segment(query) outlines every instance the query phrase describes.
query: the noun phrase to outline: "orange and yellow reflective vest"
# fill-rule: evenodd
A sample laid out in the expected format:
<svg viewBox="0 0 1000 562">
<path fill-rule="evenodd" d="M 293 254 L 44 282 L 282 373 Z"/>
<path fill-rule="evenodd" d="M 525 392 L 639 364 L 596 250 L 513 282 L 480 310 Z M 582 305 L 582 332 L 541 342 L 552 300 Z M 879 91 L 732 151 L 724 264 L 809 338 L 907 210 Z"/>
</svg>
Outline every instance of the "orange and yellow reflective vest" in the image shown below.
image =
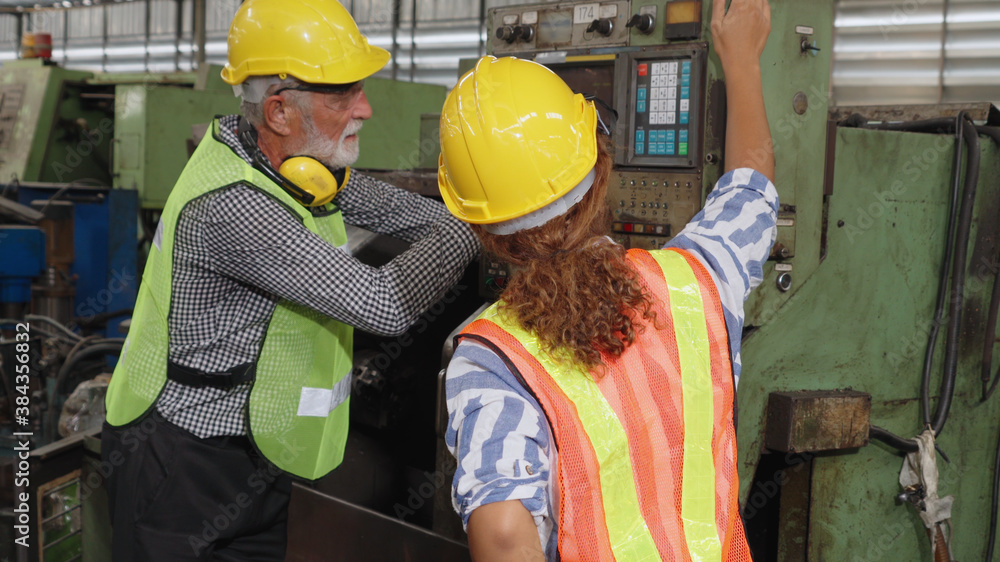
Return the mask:
<svg viewBox="0 0 1000 562">
<path fill-rule="evenodd" d="M 627 255 L 651 292 L 661 330 L 649 326 L 620 357 L 604 356 L 605 373 L 597 378 L 580 367 L 556 360 L 540 350 L 538 340 L 494 304 L 459 336 L 482 342 L 495 349 L 537 399 L 548 419 L 558 452 L 556 470 L 559 488 L 558 547 L 562 561 L 660 560 L 749 562 L 751 558 L 738 508 L 737 449 L 734 422 L 734 386 L 727 333 L 721 303 L 714 282 L 702 264 L 686 251 L 673 249 L 656 251 L 630 250 Z"/>
</svg>

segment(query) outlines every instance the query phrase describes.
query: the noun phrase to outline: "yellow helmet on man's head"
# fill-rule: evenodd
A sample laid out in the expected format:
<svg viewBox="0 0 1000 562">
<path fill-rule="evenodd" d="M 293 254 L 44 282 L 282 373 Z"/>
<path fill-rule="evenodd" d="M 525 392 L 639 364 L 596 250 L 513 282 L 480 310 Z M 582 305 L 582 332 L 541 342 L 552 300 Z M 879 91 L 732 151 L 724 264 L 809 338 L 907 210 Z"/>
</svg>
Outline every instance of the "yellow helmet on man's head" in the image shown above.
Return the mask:
<svg viewBox="0 0 1000 562">
<path fill-rule="evenodd" d="M 390 55 L 386 50 L 369 44 L 346 9 L 335 0 L 248 0 L 241 5 L 233 19 L 228 36 L 228 61 L 221 73 L 224 81 L 231 85 L 238 85 L 251 76 L 290 75 L 306 83 L 321 84 L 346 84 L 361 80 L 379 71 L 388 62 Z"/>
<path fill-rule="evenodd" d="M 593 171 L 597 158 L 597 115 L 593 103 L 576 94 L 554 72 L 539 64 L 524 60 L 486 56 L 479 60 L 474 69 L 463 76 L 447 98 L 442 111 L 440 126 L 441 150 L 438 178 L 442 198 L 451 212 L 462 221 L 484 225 L 491 232 L 505 234 L 537 226 L 566 211 L 584 195 L 593 181 Z"/>
</svg>

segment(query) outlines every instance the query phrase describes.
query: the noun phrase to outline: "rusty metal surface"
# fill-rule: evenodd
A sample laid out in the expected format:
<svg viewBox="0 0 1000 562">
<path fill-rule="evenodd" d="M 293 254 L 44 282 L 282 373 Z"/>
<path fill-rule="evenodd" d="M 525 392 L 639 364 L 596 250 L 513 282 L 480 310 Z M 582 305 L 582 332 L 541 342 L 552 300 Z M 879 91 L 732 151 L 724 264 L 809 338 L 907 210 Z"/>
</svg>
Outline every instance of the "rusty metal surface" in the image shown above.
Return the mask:
<svg viewBox="0 0 1000 562">
<path fill-rule="evenodd" d="M 777 555 L 778 562 L 806 562 L 808 553 L 809 516 L 812 478 L 812 460 L 811 458 L 782 471 L 775 477 L 775 482 L 781 486 Z"/>
<path fill-rule="evenodd" d="M 923 105 L 887 105 L 865 106 L 845 106 L 830 108 L 830 119 L 839 122 L 856 113 L 862 115 L 870 121 L 880 121 L 901 122 L 930 119 L 944 117 L 954 117 L 961 111 L 966 111 L 976 121 L 987 121 L 992 124 L 1000 120 L 1000 113 L 988 102 L 979 102 L 975 103 L 962 103 Z"/>
<path fill-rule="evenodd" d="M 355 505 L 295 483 L 289 509 L 287 562 L 389 561 L 428 562 L 464 562 L 470 560 L 467 546 L 442 537 L 424 529 Z"/>
<path fill-rule="evenodd" d="M 765 442 L 767 448 L 778 451 L 797 452 L 836 450 L 857 448 L 867 444 L 871 409 L 871 396 L 867 393 L 845 390 L 827 390 L 821 391 L 771 392 L 768 402 Z"/>
</svg>

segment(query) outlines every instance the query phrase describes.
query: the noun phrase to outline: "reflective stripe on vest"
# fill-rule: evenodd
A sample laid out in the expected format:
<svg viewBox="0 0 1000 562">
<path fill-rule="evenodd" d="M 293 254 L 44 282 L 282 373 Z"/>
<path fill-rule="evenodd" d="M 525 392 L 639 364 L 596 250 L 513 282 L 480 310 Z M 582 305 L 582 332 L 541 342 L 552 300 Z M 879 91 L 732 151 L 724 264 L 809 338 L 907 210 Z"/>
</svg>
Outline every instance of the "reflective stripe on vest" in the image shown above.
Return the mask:
<svg viewBox="0 0 1000 562">
<path fill-rule="evenodd" d="M 247 409 L 247 432 L 260 452 L 280 469 L 304 478 L 316 479 L 330 472 L 341 462 L 347 436 L 353 341 L 353 328 L 320 313 L 288 301 L 279 301 L 272 314 L 255 365 L 255 378 L 249 394 Z M 169 343 L 168 324 L 173 286 L 174 235 L 178 221 L 187 204 L 216 190 L 242 182 L 259 190 L 290 211 L 306 228 L 333 246 L 347 250 L 347 237 L 340 212 L 331 207 L 328 213 L 314 215 L 237 155 L 220 140 L 217 120 L 183 171 L 164 207 L 141 283 L 129 336 L 109 387 L 106 401 L 109 423 L 118 427 L 137 421 L 151 409 L 165 385 Z"/>
<path fill-rule="evenodd" d="M 735 430 L 732 421 L 734 394 L 726 328 L 714 282 L 700 263 L 686 252 L 672 250 L 649 252 L 633 250 L 627 254 L 651 291 L 661 330 L 649 326 L 620 357 L 603 356 L 608 372 L 597 380 L 584 371 L 539 351 L 539 341 L 494 305 L 463 333 L 487 342 L 500 352 L 538 399 L 549 420 L 559 452 L 557 470 L 560 489 L 559 549 L 562 560 L 751 560 L 738 516 Z"/>
<path fill-rule="evenodd" d="M 678 252 L 661 252 L 652 255 L 668 280 L 670 312 L 675 334 L 683 390 L 684 448 L 682 509 L 681 516 L 690 552 L 693 560 L 721 560 L 721 548 L 715 523 L 715 471 L 712 451 L 713 421 L 713 391 L 711 375 L 711 363 L 706 322 L 699 284 L 691 268 Z"/>
</svg>

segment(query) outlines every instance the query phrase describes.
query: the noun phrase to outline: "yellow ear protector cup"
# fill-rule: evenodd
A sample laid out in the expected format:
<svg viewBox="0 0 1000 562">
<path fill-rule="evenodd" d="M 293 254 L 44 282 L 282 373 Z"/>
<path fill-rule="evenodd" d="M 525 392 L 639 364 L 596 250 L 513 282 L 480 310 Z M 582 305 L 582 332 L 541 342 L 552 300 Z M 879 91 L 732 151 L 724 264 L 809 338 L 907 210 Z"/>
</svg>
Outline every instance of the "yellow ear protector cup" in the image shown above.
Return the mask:
<svg viewBox="0 0 1000 562">
<path fill-rule="evenodd" d="M 333 171 L 316 159 L 306 156 L 297 156 L 286 159 L 276 171 L 258 147 L 256 131 L 245 118 L 241 118 L 238 128 L 238 135 L 244 147 L 250 154 L 254 168 L 285 190 L 296 201 L 305 206 L 313 207 L 328 204 L 343 189 L 350 177 L 350 167 Z"/>
<path fill-rule="evenodd" d="M 307 206 L 321 206 L 331 201 L 339 192 L 349 179 L 350 171 L 349 167 L 342 170 L 344 174 L 339 179 L 325 165 L 313 158 L 305 156 L 297 156 L 286 159 L 278 169 L 278 173 L 289 182 L 311 195 L 315 199 Z"/>
</svg>

